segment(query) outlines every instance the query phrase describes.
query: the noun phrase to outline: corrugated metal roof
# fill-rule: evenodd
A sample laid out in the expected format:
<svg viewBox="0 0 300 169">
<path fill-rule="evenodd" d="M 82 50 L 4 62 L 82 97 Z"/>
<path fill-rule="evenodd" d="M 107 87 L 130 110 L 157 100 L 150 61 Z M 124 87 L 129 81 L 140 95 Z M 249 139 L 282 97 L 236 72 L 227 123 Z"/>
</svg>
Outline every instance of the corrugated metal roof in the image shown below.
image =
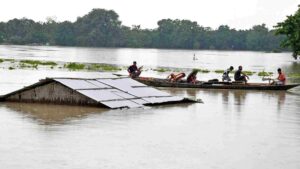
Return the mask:
<svg viewBox="0 0 300 169">
<path fill-rule="evenodd" d="M 135 107 L 142 107 L 146 104 L 157 104 L 162 103 L 180 101 L 184 99 L 179 97 L 174 97 L 167 93 L 145 85 L 130 78 L 125 78 L 103 79 L 82 79 L 54 78 L 54 80 L 72 89 L 77 91 L 82 94 L 111 108 L 130 107 L 130 108 Z"/>
<path fill-rule="evenodd" d="M 145 85 L 130 78 L 91 79 L 77 78 L 47 78 L 39 81 L 39 82 L 8 94 L 3 97 L 4 99 L 14 94 L 21 93 L 28 90 L 54 82 L 60 83 L 66 87 L 71 89 L 101 104 L 111 108 L 118 108 L 127 107 L 129 108 L 142 107 L 145 105 L 166 103 L 171 102 L 175 102 L 186 101 L 184 98 L 171 96 L 171 95 L 165 92 L 160 91 L 156 89 Z"/>
<path fill-rule="evenodd" d="M 121 100 L 117 101 L 113 101 L 101 102 L 103 104 L 111 108 L 116 108 L 127 107 L 132 108 L 143 107 L 143 105 L 136 103 L 131 100 Z"/>
<path fill-rule="evenodd" d="M 66 86 L 75 90 L 80 89 L 94 89 L 99 87 L 85 80 L 73 79 L 54 79 L 57 81 L 65 85 Z"/>
</svg>

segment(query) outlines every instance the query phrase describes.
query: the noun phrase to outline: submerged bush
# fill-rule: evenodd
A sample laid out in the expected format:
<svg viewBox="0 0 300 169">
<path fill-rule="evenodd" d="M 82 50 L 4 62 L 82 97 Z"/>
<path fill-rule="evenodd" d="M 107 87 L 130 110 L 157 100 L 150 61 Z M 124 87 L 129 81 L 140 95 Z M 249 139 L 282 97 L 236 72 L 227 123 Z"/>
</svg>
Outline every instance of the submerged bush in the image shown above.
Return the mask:
<svg viewBox="0 0 300 169">
<path fill-rule="evenodd" d="M 170 69 L 164 68 L 156 68 L 158 69 L 153 69 L 153 71 L 161 72 L 165 72 L 170 71 Z"/>
<path fill-rule="evenodd" d="M 223 70 L 217 69 L 219 70 L 215 70 L 214 72 L 219 74 L 223 74 L 224 72 L 224 70 Z"/>
<path fill-rule="evenodd" d="M 88 70 L 94 70 L 109 71 L 118 71 L 122 70 L 121 68 L 116 66 L 105 64 L 91 64 L 88 68 Z"/>
<path fill-rule="evenodd" d="M 85 65 L 84 64 L 74 63 L 68 63 L 64 65 L 64 67 L 69 69 L 72 70 L 81 70 L 85 68 Z"/>
<path fill-rule="evenodd" d="M 21 60 L 20 63 L 28 64 L 33 65 L 44 65 L 48 66 L 46 65 L 52 66 L 56 66 L 57 64 L 57 63 L 50 61 L 45 61 L 31 60 Z"/>
<path fill-rule="evenodd" d="M 292 73 L 288 74 L 288 77 L 293 78 L 300 78 L 300 73 Z"/>
<path fill-rule="evenodd" d="M 244 71 L 242 72 L 249 76 L 251 76 L 257 72 L 249 71 Z"/>
<path fill-rule="evenodd" d="M 273 75 L 273 72 L 269 72 L 261 71 L 263 72 L 259 72 L 258 75 L 259 76 L 269 76 Z"/>
</svg>

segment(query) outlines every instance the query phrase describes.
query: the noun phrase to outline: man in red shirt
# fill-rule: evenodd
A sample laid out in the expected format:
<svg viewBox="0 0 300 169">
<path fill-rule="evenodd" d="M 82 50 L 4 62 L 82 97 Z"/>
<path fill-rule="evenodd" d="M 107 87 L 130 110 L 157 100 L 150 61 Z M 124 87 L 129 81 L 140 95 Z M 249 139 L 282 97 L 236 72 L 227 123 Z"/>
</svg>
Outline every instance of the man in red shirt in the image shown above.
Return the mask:
<svg viewBox="0 0 300 169">
<path fill-rule="evenodd" d="M 284 73 L 282 72 L 281 68 L 279 68 L 277 69 L 278 75 L 278 76 L 276 80 L 276 82 L 275 80 L 272 84 L 280 85 L 284 85 L 286 82 L 286 77 Z"/>
</svg>

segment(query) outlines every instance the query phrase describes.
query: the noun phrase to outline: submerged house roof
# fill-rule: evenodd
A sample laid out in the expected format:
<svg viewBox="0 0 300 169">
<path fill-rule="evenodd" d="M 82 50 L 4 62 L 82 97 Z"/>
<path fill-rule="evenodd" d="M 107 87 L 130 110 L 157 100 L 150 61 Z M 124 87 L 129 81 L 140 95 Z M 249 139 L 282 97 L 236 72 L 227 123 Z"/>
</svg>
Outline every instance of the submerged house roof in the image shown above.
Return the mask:
<svg viewBox="0 0 300 169">
<path fill-rule="evenodd" d="M 73 78 L 46 78 L 34 84 L 3 96 L 2 100 L 6 101 L 29 102 L 41 102 L 50 103 L 67 104 L 88 105 L 103 106 L 111 108 L 121 108 L 126 107 L 131 108 L 138 107 L 142 107 L 146 105 L 150 105 L 167 103 L 188 102 L 194 102 L 191 100 L 171 95 L 149 86 L 145 85 L 130 78 L 105 78 L 95 79 Z"/>
</svg>

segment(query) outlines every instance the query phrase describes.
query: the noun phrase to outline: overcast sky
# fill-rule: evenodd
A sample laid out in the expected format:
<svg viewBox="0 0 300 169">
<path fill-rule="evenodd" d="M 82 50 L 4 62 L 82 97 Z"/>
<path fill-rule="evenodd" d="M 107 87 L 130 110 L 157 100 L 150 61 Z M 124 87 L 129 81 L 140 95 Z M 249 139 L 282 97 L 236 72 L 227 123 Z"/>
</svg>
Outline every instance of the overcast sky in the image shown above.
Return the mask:
<svg viewBox="0 0 300 169">
<path fill-rule="evenodd" d="M 20 18 L 24 17 L 32 19 L 36 21 L 45 21 L 47 17 L 56 17 L 58 22 L 67 20 L 71 21 L 75 21 L 78 16 L 82 16 L 88 13 L 94 8 L 98 8 L 111 9 L 118 13 L 123 25 L 129 26 L 134 25 L 140 25 L 144 28 L 157 28 L 157 21 L 168 18 L 175 19 L 186 19 L 198 22 L 199 25 L 217 28 L 219 25 L 226 24 L 233 28 L 242 29 L 247 29 L 257 24 L 266 23 L 269 28 L 270 28 L 278 22 L 283 21 L 287 15 L 293 14 L 297 9 L 297 5 L 300 4 L 300 0 L 1 0 L 0 7 L 0 21 L 7 21 L 14 18 Z"/>
</svg>

